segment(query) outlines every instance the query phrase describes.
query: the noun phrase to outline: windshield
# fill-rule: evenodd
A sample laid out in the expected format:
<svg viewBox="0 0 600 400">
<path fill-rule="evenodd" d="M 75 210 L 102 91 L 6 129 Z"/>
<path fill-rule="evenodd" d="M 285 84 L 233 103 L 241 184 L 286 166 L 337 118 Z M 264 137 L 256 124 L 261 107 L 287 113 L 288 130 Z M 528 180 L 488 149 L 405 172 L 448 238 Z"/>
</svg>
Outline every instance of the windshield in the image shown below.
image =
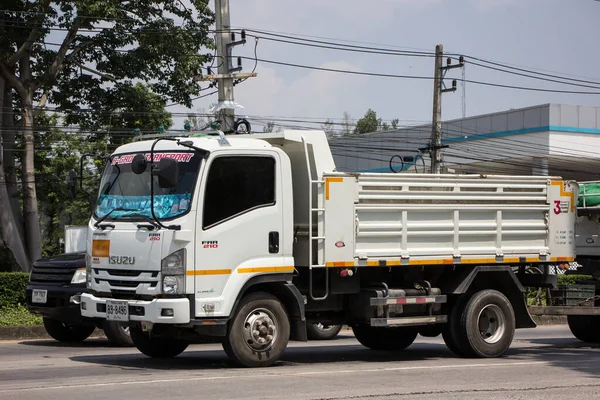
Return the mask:
<svg viewBox="0 0 600 400">
<path fill-rule="evenodd" d="M 142 220 L 152 216 L 150 204 L 150 170 L 149 165 L 144 173 L 137 175 L 132 170 L 132 161 L 136 154 L 123 154 L 111 156 L 101 180 L 99 193 L 94 214 L 95 218 L 101 218 L 110 213 L 109 220 L 123 219 L 132 220 Z M 155 164 L 163 158 L 173 158 L 179 162 L 179 179 L 175 188 L 160 188 L 158 182 L 158 178 L 154 176 L 154 213 L 158 219 L 170 219 L 184 214 L 189 210 L 192 196 L 202 157 L 194 152 L 186 151 L 177 152 L 154 152 L 154 158 Z M 145 153 L 146 159 L 150 161 L 150 153 Z M 119 208 L 123 210 L 114 210 Z"/>
</svg>

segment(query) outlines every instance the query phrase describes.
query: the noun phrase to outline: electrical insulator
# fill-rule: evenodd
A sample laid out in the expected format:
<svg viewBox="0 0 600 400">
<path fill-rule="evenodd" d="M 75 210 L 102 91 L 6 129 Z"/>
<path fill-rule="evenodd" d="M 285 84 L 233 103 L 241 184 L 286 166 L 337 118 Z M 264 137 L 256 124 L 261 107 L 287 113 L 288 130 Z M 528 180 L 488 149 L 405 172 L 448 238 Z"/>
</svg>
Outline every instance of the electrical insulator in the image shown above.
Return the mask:
<svg viewBox="0 0 600 400">
<path fill-rule="evenodd" d="M 241 32 L 241 36 L 242 40 L 245 40 L 246 38 L 246 34 L 245 30 L 242 30 Z"/>
<path fill-rule="evenodd" d="M 447 59 L 447 64 L 448 66 L 451 65 L 451 59 L 449 56 Z"/>
<path fill-rule="evenodd" d="M 208 75 L 212 75 L 212 71 L 211 67 L 207 67 L 207 73 Z"/>
<path fill-rule="evenodd" d="M 231 32 L 231 41 L 234 42 L 235 42 L 235 33 L 233 32 Z"/>
<path fill-rule="evenodd" d="M 456 89 L 457 85 L 457 81 L 455 79 L 452 81 L 452 85 L 453 89 Z"/>
<path fill-rule="evenodd" d="M 240 69 L 242 66 L 242 59 L 243 58 L 239 57 L 237 59 L 237 64 Z"/>
<path fill-rule="evenodd" d="M 460 55 L 462 56 L 459 56 L 459 62 L 460 64 L 464 64 L 464 56 Z"/>
</svg>

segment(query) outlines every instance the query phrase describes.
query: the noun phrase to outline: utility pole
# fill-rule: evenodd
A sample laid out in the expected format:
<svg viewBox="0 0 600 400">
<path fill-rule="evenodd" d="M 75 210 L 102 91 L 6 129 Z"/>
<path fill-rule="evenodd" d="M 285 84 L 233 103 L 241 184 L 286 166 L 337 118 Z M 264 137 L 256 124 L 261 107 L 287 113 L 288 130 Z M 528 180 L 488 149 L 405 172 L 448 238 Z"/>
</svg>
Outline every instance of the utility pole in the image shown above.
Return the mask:
<svg viewBox="0 0 600 400">
<path fill-rule="evenodd" d="M 221 123 L 221 130 L 227 133 L 235 131 L 235 115 L 234 111 L 236 106 L 233 93 L 234 80 L 239 79 L 244 79 L 257 76 L 255 72 L 249 73 L 238 73 L 242 68 L 241 56 L 237 58 L 237 67 L 234 67 L 232 61 L 232 51 L 233 47 L 246 43 L 246 36 L 245 31 L 241 30 L 241 40 L 236 41 L 235 34 L 230 29 L 230 21 L 229 0 L 215 0 L 216 44 L 216 56 L 218 64 L 218 69 L 217 74 L 212 74 L 211 68 L 208 68 L 208 75 L 196 79 L 207 81 L 217 81 L 218 89 L 218 102 L 215 107 L 216 117 Z"/>
<path fill-rule="evenodd" d="M 453 92 L 457 90 L 457 81 L 453 80 L 451 88 L 446 88 L 444 82 L 445 75 L 448 70 L 455 68 L 462 68 L 464 65 L 464 56 L 459 56 L 459 64 L 452 65 L 451 57 L 447 59 L 447 65 L 443 67 L 443 45 L 440 44 L 436 46 L 435 57 L 434 85 L 433 104 L 432 131 L 431 142 L 428 148 L 431 155 L 431 173 L 439 174 L 441 171 L 441 161 L 442 163 L 441 149 L 448 147 L 442 145 L 442 130 L 441 111 L 442 113 L 441 103 L 442 93 Z"/>
<path fill-rule="evenodd" d="M 230 57 L 230 47 L 228 46 L 231 41 L 229 4 L 229 0 L 215 0 L 216 28 L 216 41 L 218 60 L 218 74 L 225 77 L 218 78 L 218 100 L 220 105 L 226 105 L 218 110 L 218 120 L 220 120 L 222 125 L 222 130 L 226 132 L 233 131 L 235 117 L 233 108 L 227 108 L 228 105 L 233 106 L 233 78 L 229 77 Z"/>
<path fill-rule="evenodd" d="M 440 44 L 436 46 L 435 57 L 434 83 L 433 106 L 432 128 L 431 145 L 431 173 L 440 173 L 441 163 L 441 101 L 442 79 L 443 47 L 444 46 Z"/>
</svg>

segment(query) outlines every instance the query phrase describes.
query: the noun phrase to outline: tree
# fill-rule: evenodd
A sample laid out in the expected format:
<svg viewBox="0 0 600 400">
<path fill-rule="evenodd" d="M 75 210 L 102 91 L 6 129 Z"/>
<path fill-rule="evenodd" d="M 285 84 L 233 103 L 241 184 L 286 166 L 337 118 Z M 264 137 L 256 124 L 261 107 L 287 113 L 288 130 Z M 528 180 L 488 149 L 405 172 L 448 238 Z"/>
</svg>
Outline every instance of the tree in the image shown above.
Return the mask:
<svg viewBox="0 0 600 400">
<path fill-rule="evenodd" d="M 200 85 L 192 78 L 200 73 L 200 67 L 212 57 L 202 52 L 214 46 L 208 35 L 208 29 L 214 18 L 207 1 L 191 0 L 188 8 L 183 2 L 168 0 L 150 0 L 142 2 L 131 2 L 119 0 L 76 0 L 67 2 L 56 0 L 6 0 L 1 8 L 11 11 L 0 11 L 0 103 L 3 107 L 2 144 L 3 157 L 0 164 L 0 180 L 5 180 L 7 185 L 0 185 L 0 224 L 2 228 L 2 238 L 23 270 L 28 271 L 31 265 L 41 254 L 41 238 L 37 200 L 34 158 L 36 113 L 50 103 L 57 106 L 58 111 L 69 113 L 65 121 L 95 131 L 105 126 L 111 126 L 115 103 L 123 100 L 127 93 L 135 95 L 136 87 L 134 81 L 147 81 L 152 91 L 164 98 L 190 106 L 192 97 L 200 93 Z M 21 161 L 22 212 L 16 197 L 15 162 L 14 145 L 18 135 L 21 141 L 23 154 Z M 50 33 L 65 32 L 58 44 L 52 43 L 57 39 L 47 40 Z M 14 115 L 7 117 L 14 108 Z M 15 129 L 10 128 L 16 122 Z"/>
<path fill-rule="evenodd" d="M 363 118 L 359 119 L 356 124 L 355 133 L 360 134 L 374 132 L 378 131 L 381 125 L 381 119 L 378 119 L 376 112 L 371 109 L 368 109 Z"/>
<path fill-rule="evenodd" d="M 189 126 L 191 131 L 200 131 L 209 128 L 211 123 L 215 121 L 215 117 L 207 114 L 205 109 L 201 109 L 199 115 L 194 113 L 188 113 L 187 118 L 184 122 L 184 126 L 187 125 Z"/>
<path fill-rule="evenodd" d="M 325 132 L 327 137 L 332 137 L 336 136 L 336 132 L 334 126 L 334 122 L 331 120 L 329 119 L 328 118 L 322 126 L 323 131 Z"/>
<path fill-rule="evenodd" d="M 350 115 L 346 112 L 343 113 L 342 128 L 342 135 L 344 136 L 352 134 L 354 131 L 354 125 L 352 122 Z"/>
<path fill-rule="evenodd" d="M 396 118 L 391 121 L 391 127 L 394 131 L 395 130 L 398 128 L 399 121 L 400 120 Z"/>
<path fill-rule="evenodd" d="M 275 125 L 274 122 L 268 122 L 266 126 L 263 127 L 263 133 L 270 133 L 274 132 Z"/>
</svg>

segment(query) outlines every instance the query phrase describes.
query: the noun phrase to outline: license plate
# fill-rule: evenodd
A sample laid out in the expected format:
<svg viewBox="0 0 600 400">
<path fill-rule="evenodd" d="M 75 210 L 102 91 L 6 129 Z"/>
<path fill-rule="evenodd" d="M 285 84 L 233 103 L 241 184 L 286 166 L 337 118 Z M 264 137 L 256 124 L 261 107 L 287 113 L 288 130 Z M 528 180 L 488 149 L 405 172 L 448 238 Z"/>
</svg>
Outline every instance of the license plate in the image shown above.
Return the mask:
<svg viewBox="0 0 600 400">
<path fill-rule="evenodd" d="M 45 304 L 47 301 L 47 290 L 34 289 L 32 293 L 32 303 Z"/>
<path fill-rule="evenodd" d="M 129 321 L 128 301 L 106 301 L 106 319 L 113 321 Z"/>
</svg>

